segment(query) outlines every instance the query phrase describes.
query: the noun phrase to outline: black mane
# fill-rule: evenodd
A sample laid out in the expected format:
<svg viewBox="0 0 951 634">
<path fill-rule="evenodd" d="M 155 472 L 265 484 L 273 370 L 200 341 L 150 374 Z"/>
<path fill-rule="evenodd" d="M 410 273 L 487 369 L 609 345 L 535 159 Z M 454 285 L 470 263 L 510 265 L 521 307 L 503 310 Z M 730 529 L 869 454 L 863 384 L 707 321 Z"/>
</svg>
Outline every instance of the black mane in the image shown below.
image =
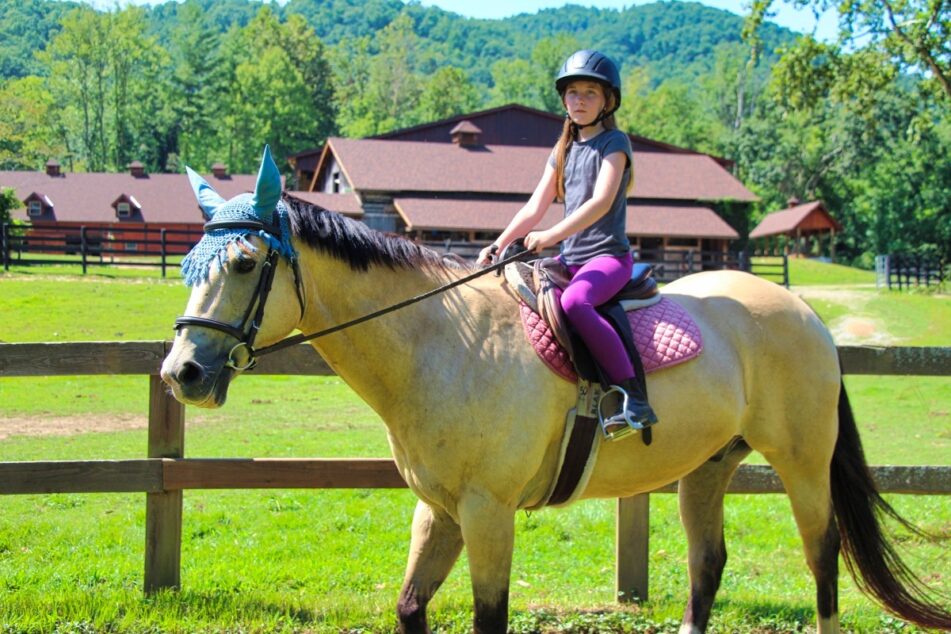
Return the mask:
<svg viewBox="0 0 951 634">
<path fill-rule="evenodd" d="M 374 230 L 362 223 L 284 194 L 283 199 L 289 210 L 289 217 L 292 234 L 313 248 L 321 250 L 346 263 L 354 270 L 366 272 L 373 265 L 383 265 L 393 268 L 433 268 L 450 269 L 470 268 L 460 258 L 441 254 L 429 248 L 417 244 L 403 237 Z"/>
</svg>

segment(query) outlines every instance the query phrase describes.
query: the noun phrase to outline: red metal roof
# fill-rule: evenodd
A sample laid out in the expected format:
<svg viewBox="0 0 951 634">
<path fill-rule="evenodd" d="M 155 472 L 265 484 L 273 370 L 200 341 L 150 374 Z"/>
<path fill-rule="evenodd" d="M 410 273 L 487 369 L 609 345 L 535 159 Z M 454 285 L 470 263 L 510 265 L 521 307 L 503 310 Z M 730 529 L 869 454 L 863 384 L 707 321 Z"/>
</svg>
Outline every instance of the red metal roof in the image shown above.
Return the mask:
<svg viewBox="0 0 951 634">
<path fill-rule="evenodd" d="M 827 211 L 821 201 L 813 201 L 768 214 L 750 233 L 750 238 L 757 238 L 780 234 L 795 233 L 797 229 L 803 232 L 812 232 L 834 230 L 841 231 L 842 227 Z"/>
<path fill-rule="evenodd" d="M 360 192 L 412 192 L 531 195 L 543 171 L 550 149 L 536 147 L 493 145 L 465 148 L 451 144 L 388 140 L 331 138 L 321 158 L 318 172 L 330 161 L 329 154 L 333 155 L 353 190 Z M 650 152 L 634 151 L 635 184 L 633 198 L 716 201 L 721 200 L 753 201 L 757 198 L 711 157 L 701 154 Z"/>
<path fill-rule="evenodd" d="M 701 206 L 679 205 L 655 205 L 634 203 L 627 206 L 627 233 L 631 235 L 664 237 L 674 237 L 735 240 L 741 236 L 733 228 L 710 208 Z"/>
<path fill-rule="evenodd" d="M 436 121 L 391 131 L 367 138 L 437 142 L 449 142 L 452 126 L 466 120 L 479 127 L 484 142 L 491 144 L 539 146 L 550 148 L 554 145 L 563 127 L 564 116 L 514 103 L 479 111 L 462 114 Z M 671 152 L 697 153 L 696 151 L 634 134 L 629 134 L 633 147 L 637 150 L 647 150 Z M 731 167 L 733 161 L 710 155 L 724 167 Z M 320 153 L 318 148 L 295 154 L 292 158 Z"/>
<path fill-rule="evenodd" d="M 200 224 L 204 221 L 186 174 L 153 174 L 138 178 L 126 173 L 65 173 L 59 176 L 49 176 L 44 172 L 0 171 L 0 187 L 12 187 L 21 201 L 34 192 L 49 199 L 53 207 L 52 215 L 47 214 L 35 220 L 54 220 L 62 222 L 117 222 L 116 211 L 112 204 L 123 195 L 134 200 L 141 206 L 134 218 L 134 222 L 161 223 L 191 223 Z M 236 175 L 220 179 L 206 174 L 205 179 L 226 199 L 243 192 L 254 191 L 256 175 Z M 26 219 L 26 210 L 20 210 L 14 215 Z"/>
<path fill-rule="evenodd" d="M 401 197 L 394 199 L 394 206 L 406 224 L 408 230 L 433 230 L 501 232 L 524 203 L 519 202 Z M 643 236 L 694 237 L 709 239 L 738 239 L 738 233 L 712 210 L 706 207 L 691 206 L 628 204 L 626 232 L 630 235 Z M 538 228 L 550 227 L 563 217 L 564 209 L 561 204 L 552 204 Z"/>
<path fill-rule="evenodd" d="M 353 217 L 361 217 L 364 213 L 359 199 L 353 194 L 339 194 L 315 192 L 297 191 L 288 191 L 285 193 L 289 196 L 320 207 L 324 209 Z"/>
<path fill-rule="evenodd" d="M 394 199 L 394 206 L 410 231 L 419 230 L 477 231 L 501 232 L 515 214 L 524 204 L 523 202 L 426 198 L 401 197 Z M 539 225 L 540 229 L 549 228 L 565 215 L 563 205 L 553 203 Z"/>
</svg>

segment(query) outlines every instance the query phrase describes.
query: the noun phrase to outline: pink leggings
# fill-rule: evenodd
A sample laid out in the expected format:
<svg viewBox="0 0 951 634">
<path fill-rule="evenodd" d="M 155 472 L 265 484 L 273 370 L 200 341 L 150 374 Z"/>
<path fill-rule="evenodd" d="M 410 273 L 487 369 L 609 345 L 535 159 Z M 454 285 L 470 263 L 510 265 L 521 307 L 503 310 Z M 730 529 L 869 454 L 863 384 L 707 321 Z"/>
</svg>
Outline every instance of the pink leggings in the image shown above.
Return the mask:
<svg viewBox="0 0 951 634">
<path fill-rule="evenodd" d="M 605 371 L 610 381 L 616 384 L 635 376 L 633 367 L 620 338 L 608 321 L 597 312 L 596 307 L 606 302 L 624 287 L 632 274 L 633 260 L 631 254 L 623 256 L 598 256 L 584 264 L 567 267 L 572 279 L 561 295 L 560 301 L 569 321 L 590 349 L 595 359 Z"/>
</svg>

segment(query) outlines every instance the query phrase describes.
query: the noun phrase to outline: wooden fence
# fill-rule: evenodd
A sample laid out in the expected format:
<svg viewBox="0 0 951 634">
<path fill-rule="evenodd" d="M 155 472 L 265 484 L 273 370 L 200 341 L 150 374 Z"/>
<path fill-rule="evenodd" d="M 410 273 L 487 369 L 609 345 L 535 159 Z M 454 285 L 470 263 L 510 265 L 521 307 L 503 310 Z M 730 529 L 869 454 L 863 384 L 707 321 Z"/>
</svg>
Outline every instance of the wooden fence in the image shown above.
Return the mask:
<svg viewBox="0 0 951 634">
<path fill-rule="evenodd" d="M 166 277 L 169 267 L 178 268 L 178 258 L 187 253 L 202 236 L 201 226 L 190 229 L 164 228 L 146 225 L 124 226 L 101 225 L 68 227 L 21 227 L 3 223 L 0 227 L 0 256 L 5 271 L 14 266 L 51 265 L 79 265 L 85 275 L 89 267 L 116 265 L 160 268 L 162 277 Z M 746 271 L 789 287 L 788 261 L 786 256 L 764 256 L 751 258 L 744 252 L 727 252 L 684 248 L 642 250 L 635 253 L 638 261 L 652 265 L 657 282 L 667 283 L 689 274 L 707 270 L 733 269 Z M 423 243 L 435 250 L 474 260 L 487 242 L 462 242 L 440 241 Z M 554 255 L 558 250 L 552 249 L 547 254 Z"/>
<path fill-rule="evenodd" d="M 79 265 L 85 275 L 89 267 L 119 265 L 161 268 L 161 277 L 166 277 L 168 268 L 178 269 L 177 261 L 195 245 L 203 234 L 200 224 L 192 229 L 166 228 L 142 224 L 133 226 L 96 225 L 55 228 L 40 226 L 24 227 L 4 223 L 0 228 L 0 256 L 5 271 L 13 266 L 54 265 Z"/>
<path fill-rule="evenodd" d="M 876 288 L 886 287 L 890 290 L 895 288 L 899 290 L 940 285 L 944 283 L 949 266 L 947 262 L 936 257 L 926 257 L 910 254 L 890 254 L 876 256 L 875 260 L 876 278 Z"/>
<path fill-rule="evenodd" d="M 391 459 L 205 459 L 184 457 L 184 407 L 172 398 L 157 374 L 171 342 L 56 343 L 0 344 L 0 377 L 72 375 L 148 375 L 149 401 L 148 457 L 138 460 L 42 461 L 0 463 L 0 494 L 92 493 L 97 492 L 146 492 L 145 592 L 180 587 L 183 491 L 187 489 L 336 488 L 400 488 L 406 486 Z M 618 599 L 648 598 L 649 493 L 618 500 L 616 524 L 616 586 Z M 849 374 L 951 376 L 951 347 L 839 347 L 844 371 Z M 951 466 L 893 466 L 872 468 L 879 487 L 886 493 L 951 495 Z M 307 344 L 262 358 L 255 374 L 333 375 L 332 370 Z M 779 479 L 768 466 L 741 465 L 730 487 L 730 493 L 783 493 Z M 676 483 L 654 492 L 675 493 Z"/>
</svg>

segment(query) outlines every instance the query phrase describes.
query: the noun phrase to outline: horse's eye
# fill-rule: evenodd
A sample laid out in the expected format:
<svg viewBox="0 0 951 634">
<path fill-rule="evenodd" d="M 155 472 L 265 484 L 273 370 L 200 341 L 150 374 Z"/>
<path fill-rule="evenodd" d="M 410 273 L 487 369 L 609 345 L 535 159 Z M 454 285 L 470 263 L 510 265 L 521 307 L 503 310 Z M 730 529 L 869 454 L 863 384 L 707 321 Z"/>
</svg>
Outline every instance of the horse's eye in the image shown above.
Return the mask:
<svg viewBox="0 0 951 634">
<path fill-rule="evenodd" d="M 237 260 L 236 267 L 237 272 L 242 273 L 248 273 L 252 271 L 256 267 L 256 262 L 253 258 L 247 257 L 242 257 Z"/>
</svg>

